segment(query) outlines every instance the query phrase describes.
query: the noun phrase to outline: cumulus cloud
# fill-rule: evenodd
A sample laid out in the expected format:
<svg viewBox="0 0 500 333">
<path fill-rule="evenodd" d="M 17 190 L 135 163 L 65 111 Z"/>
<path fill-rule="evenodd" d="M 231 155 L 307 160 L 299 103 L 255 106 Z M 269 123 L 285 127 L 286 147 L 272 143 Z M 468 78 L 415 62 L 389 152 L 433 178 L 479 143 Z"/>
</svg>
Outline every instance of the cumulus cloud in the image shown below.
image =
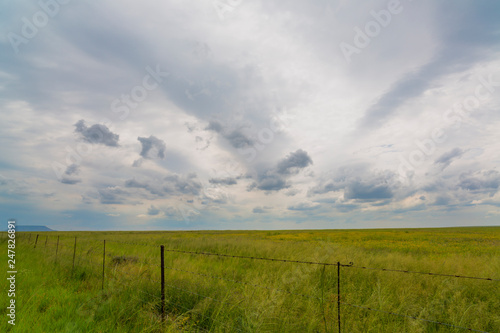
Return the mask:
<svg viewBox="0 0 500 333">
<path fill-rule="evenodd" d="M 113 133 L 109 130 L 107 126 L 99 124 L 95 124 L 90 127 L 87 127 L 83 119 L 77 122 L 74 126 L 76 127 L 75 132 L 80 134 L 83 139 L 88 142 L 94 144 L 101 144 L 112 147 L 118 147 L 119 135 Z"/>
<path fill-rule="evenodd" d="M 298 149 L 297 151 L 293 152 L 278 162 L 276 166 L 258 173 L 256 181 L 249 186 L 249 190 L 256 188 L 267 192 L 274 191 L 279 191 L 290 187 L 291 185 L 288 180 L 289 177 L 297 173 L 301 170 L 312 164 L 312 160 L 304 150 Z"/>
<path fill-rule="evenodd" d="M 165 142 L 152 135 L 148 138 L 144 137 L 137 137 L 141 144 L 142 148 L 140 154 L 144 159 L 159 157 L 157 158 L 164 159 L 165 157 L 165 153 L 166 147 Z M 138 166 L 137 164 L 133 166 Z"/>
<path fill-rule="evenodd" d="M 81 182 L 80 178 L 76 177 L 76 175 L 78 175 L 80 171 L 80 167 L 76 164 L 70 164 L 66 169 L 64 173 L 61 177 L 60 182 L 64 184 L 68 184 L 73 185 Z"/>
<path fill-rule="evenodd" d="M 304 168 L 312 164 L 312 160 L 308 154 L 303 149 L 299 149 L 296 151 L 291 153 L 281 161 L 277 165 L 276 171 L 281 174 L 290 174 L 294 172 L 298 172 L 299 170 Z"/>
</svg>

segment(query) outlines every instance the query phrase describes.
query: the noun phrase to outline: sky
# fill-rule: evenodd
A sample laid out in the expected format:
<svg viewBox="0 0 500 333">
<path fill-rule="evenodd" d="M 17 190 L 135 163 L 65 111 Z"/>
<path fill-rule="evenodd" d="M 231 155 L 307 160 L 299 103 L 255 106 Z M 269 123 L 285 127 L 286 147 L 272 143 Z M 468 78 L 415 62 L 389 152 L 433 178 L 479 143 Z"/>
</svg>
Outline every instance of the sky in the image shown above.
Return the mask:
<svg viewBox="0 0 500 333">
<path fill-rule="evenodd" d="M 20 225 L 44 225 L 57 230 L 302 229 L 387 228 L 500 225 L 500 3 L 496 1 L 432 1 L 260 0 L 76 1 L 63 0 L 7 1 L 0 3 L 0 210 L 3 221 L 15 217 Z"/>
</svg>

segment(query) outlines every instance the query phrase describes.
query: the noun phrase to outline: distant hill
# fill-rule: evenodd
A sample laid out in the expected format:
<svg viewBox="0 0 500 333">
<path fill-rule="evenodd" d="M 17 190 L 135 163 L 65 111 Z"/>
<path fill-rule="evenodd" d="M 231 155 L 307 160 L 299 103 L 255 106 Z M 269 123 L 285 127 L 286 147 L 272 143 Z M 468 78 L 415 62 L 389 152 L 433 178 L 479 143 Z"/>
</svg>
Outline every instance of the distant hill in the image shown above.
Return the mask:
<svg viewBox="0 0 500 333">
<path fill-rule="evenodd" d="M 28 232 L 55 231 L 45 226 L 29 225 L 16 225 L 16 229 L 15 227 L 16 232 Z"/>
</svg>

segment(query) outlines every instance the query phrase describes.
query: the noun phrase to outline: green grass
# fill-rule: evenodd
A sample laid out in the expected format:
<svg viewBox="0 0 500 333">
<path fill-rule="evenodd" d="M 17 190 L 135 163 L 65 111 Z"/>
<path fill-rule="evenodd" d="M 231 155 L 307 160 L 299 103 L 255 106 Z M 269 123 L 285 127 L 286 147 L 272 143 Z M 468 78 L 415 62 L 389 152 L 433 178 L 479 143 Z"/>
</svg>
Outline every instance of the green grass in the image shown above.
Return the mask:
<svg viewBox="0 0 500 333">
<path fill-rule="evenodd" d="M 337 332 L 337 267 L 253 260 L 169 252 L 165 252 L 166 304 L 166 321 L 162 325 L 160 313 L 160 243 L 169 249 L 236 255 L 349 264 L 361 266 L 486 277 L 500 279 L 500 227 L 478 227 L 472 228 L 349 230 L 260 231 L 138 232 L 60 232 L 40 233 L 37 248 L 33 248 L 36 234 L 18 233 L 16 249 L 17 279 L 17 317 L 15 329 L 7 324 L 6 310 L 8 298 L 2 297 L 3 320 L 0 324 L 0 331 L 29 332 Z M 341 267 L 341 301 L 347 303 L 489 332 L 500 332 L 500 282 Z M 343 304 L 341 308 L 341 324 L 344 332 L 465 332 L 458 329 L 376 311 L 362 309 Z M 102 291 L 102 255 L 104 238 L 106 242 L 105 287 Z M 73 249 L 75 235 L 77 239 L 76 262 L 72 269 Z M 60 239 L 57 259 L 55 255 L 57 235 Z M 7 248 L 4 232 L 0 245 Z M 7 290 L 6 279 L 2 279 L 3 290 Z"/>
</svg>

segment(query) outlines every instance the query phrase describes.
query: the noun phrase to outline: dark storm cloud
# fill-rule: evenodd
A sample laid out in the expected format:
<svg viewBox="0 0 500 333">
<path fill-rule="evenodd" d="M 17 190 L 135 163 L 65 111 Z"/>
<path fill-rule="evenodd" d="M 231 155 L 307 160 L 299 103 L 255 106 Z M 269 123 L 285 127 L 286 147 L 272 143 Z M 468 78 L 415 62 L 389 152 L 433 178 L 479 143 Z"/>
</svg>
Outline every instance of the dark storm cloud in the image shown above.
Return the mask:
<svg viewBox="0 0 500 333">
<path fill-rule="evenodd" d="M 138 139 L 141 143 L 142 147 L 140 154 L 143 158 L 153 158 L 157 157 L 161 159 L 165 159 L 165 154 L 166 146 L 164 141 L 159 139 L 152 135 L 148 138 L 144 137 L 138 137 Z"/>
<path fill-rule="evenodd" d="M 454 148 L 454 149 L 450 151 L 443 154 L 435 160 L 435 164 L 441 164 L 443 167 L 443 169 L 450 165 L 453 160 L 457 158 L 459 158 L 463 156 L 464 152 L 462 149 L 458 148 Z"/>
<path fill-rule="evenodd" d="M 75 132 L 80 133 L 83 139 L 88 142 L 94 144 L 102 144 L 107 146 L 118 147 L 119 135 L 113 133 L 109 130 L 107 126 L 99 124 L 95 124 L 90 127 L 87 127 L 83 119 L 77 122 L 74 126 L 76 127 Z"/>
</svg>

